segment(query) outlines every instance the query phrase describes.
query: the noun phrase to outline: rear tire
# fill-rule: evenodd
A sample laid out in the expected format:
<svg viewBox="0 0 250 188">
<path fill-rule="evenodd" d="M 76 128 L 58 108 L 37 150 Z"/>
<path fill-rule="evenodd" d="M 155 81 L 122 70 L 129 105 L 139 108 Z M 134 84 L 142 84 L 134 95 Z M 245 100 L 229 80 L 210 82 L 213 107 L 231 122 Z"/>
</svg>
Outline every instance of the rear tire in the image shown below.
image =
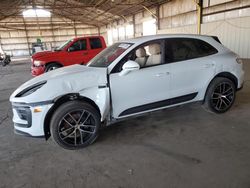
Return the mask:
<svg viewBox="0 0 250 188">
<path fill-rule="evenodd" d="M 233 104 L 235 99 L 236 90 L 236 86 L 235 85 L 230 79 L 222 77 L 217 77 L 211 82 L 207 90 L 204 103 L 204 107 L 208 110 L 215 113 L 223 113 L 229 110 Z"/>
<path fill-rule="evenodd" d="M 52 117 L 50 127 L 50 131 L 53 139 L 57 144 L 66 149 L 74 150 L 83 148 L 91 144 L 95 141 L 98 136 L 101 122 L 100 121 L 100 117 L 99 113 L 94 107 L 87 103 L 79 101 L 69 101 L 59 107 L 55 112 Z"/>
<path fill-rule="evenodd" d="M 47 65 L 46 64 L 45 72 L 48 72 L 56 69 L 61 67 L 62 66 L 56 63 L 52 63 Z"/>
</svg>

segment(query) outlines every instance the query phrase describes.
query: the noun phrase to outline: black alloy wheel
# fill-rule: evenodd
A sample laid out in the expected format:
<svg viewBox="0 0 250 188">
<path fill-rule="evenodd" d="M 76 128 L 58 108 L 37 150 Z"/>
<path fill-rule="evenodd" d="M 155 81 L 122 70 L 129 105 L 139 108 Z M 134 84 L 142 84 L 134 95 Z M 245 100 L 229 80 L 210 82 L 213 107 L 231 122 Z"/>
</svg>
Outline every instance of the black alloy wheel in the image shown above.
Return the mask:
<svg viewBox="0 0 250 188">
<path fill-rule="evenodd" d="M 217 78 L 216 78 L 211 82 L 207 91 L 204 104 L 207 109 L 213 112 L 218 113 L 223 113 L 230 109 L 234 102 L 236 93 L 235 84 L 230 80 L 227 78 L 219 77 Z"/>
<path fill-rule="evenodd" d="M 98 135 L 100 124 L 100 116 L 98 112 L 95 108 L 88 104 L 83 102 L 77 101 L 70 101 L 60 106 L 54 114 L 51 121 L 51 132 L 54 139 L 59 145 L 66 149 L 79 149 L 85 147 L 89 145 L 95 141 Z"/>
</svg>

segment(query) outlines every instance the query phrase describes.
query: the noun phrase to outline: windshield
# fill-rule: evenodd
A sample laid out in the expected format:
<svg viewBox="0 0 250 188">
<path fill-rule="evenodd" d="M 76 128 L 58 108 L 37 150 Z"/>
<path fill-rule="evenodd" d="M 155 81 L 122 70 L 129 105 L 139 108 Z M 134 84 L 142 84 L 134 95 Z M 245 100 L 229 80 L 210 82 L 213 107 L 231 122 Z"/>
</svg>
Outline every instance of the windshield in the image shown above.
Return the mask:
<svg viewBox="0 0 250 188">
<path fill-rule="evenodd" d="M 89 62 L 88 66 L 93 67 L 107 67 L 115 60 L 125 51 L 133 44 L 127 43 L 116 43 L 109 47 L 104 50 Z"/>
<path fill-rule="evenodd" d="M 74 40 L 72 39 L 71 39 L 67 41 L 58 47 L 54 49 L 56 50 L 54 51 L 60 51 L 64 49 L 64 47 L 65 47 Z"/>
</svg>

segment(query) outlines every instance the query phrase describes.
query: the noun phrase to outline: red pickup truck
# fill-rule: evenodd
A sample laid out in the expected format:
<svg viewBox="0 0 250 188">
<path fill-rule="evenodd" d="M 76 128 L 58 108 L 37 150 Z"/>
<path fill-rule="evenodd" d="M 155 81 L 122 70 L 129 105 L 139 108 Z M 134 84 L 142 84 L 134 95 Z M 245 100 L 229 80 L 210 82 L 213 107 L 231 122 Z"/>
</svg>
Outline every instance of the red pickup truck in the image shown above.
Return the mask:
<svg viewBox="0 0 250 188">
<path fill-rule="evenodd" d="M 101 36 L 93 36 L 89 37 L 80 37 L 69 40 L 53 51 L 47 51 L 35 53 L 32 57 L 32 63 L 31 72 L 33 76 L 37 76 L 45 72 L 46 72 L 65 66 L 67 66 L 75 64 L 86 64 L 101 51 L 106 48 L 106 44 L 104 38 Z"/>
</svg>

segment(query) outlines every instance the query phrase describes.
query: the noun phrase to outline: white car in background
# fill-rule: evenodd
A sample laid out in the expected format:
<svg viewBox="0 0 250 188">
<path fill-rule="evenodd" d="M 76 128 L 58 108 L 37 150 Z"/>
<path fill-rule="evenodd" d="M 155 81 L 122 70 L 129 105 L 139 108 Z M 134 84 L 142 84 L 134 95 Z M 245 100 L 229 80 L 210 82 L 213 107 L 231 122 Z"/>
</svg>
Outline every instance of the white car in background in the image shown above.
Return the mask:
<svg viewBox="0 0 250 188">
<path fill-rule="evenodd" d="M 19 87 L 10 97 L 13 108 L 13 120 L 16 133 L 32 136 L 43 136 L 47 139 L 52 135 L 53 139 L 62 147 L 68 149 L 76 149 L 88 146 L 97 138 L 101 124 L 108 125 L 122 119 L 141 114 L 174 106 L 197 101 L 201 101 L 206 108 L 215 113 L 222 113 L 227 111 L 232 105 L 235 99 L 236 91 L 242 87 L 244 72 L 242 68 L 242 63 L 238 56 L 223 46 L 216 37 L 196 35 L 156 35 L 132 39 L 116 43 L 103 51 L 89 62 L 88 66 L 76 65 L 59 69 L 34 78 Z"/>
</svg>

